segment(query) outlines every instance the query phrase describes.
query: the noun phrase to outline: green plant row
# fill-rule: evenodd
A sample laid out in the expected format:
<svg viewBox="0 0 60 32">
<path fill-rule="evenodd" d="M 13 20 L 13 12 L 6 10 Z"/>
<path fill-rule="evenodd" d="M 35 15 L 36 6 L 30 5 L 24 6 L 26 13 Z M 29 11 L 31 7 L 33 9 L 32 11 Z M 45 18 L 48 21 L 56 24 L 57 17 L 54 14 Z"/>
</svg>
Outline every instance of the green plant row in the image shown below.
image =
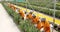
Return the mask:
<svg viewBox="0 0 60 32">
<path fill-rule="evenodd" d="M 4 8 L 7 10 L 8 14 L 12 17 L 14 21 L 18 26 L 21 32 L 40 32 L 31 22 L 30 20 L 23 20 L 19 14 L 14 11 L 9 7 L 3 4 Z"/>
<path fill-rule="evenodd" d="M 47 7 L 53 9 L 54 7 L 54 3 L 51 3 L 54 1 L 50 0 L 44 0 L 46 1 L 42 0 L 28 0 L 31 5 L 39 6 L 43 7 Z M 57 0 L 56 9 L 59 10 L 60 10 L 60 4 Z M 38 1 L 38 2 L 37 3 L 37 1 Z"/>
<path fill-rule="evenodd" d="M 18 24 L 19 18 L 19 14 L 18 14 L 10 8 L 7 6 L 3 4 L 3 5 L 7 11 L 10 16 L 12 16 L 12 17 L 14 20 L 16 24 Z"/>
<path fill-rule="evenodd" d="M 35 11 L 38 11 L 42 13 L 46 14 L 51 16 L 53 16 L 54 10 L 52 11 L 48 9 L 43 9 L 43 8 L 41 8 L 40 7 L 38 8 L 38 6 L 31 5 L 30 7 L 29 5 L 27 6 L 28 9 L 32 9 L 33 10 L 34 9 Z M 21 6 L 26 8 L 26 3 L 18 3 L 15 5 Z M 60 10 L 55 12 L 56 13 L 56 15 L 55 14 L 56 18 L 60 18 Z M 15 3 L 12 3 L 15 4 Z M 32 8 L 34 8 L 32 9 Z"/>
<path fill-rule="evenodd" d="M 40 6 L 41 7 L 45 7 L 53 9 L 54 7 L 54 3 L 51 3 L 54 1 L 50 0 L 28 0 L 31 5 Z M 56 5 L 56 9 L 59 10 L 60 10 L 60 2 L 57 1 Z M 25 3 L 27 2 L 22 2 Z M 37 1 L 38 1 L 38 2 L 37 3 Z"/>
</svg>

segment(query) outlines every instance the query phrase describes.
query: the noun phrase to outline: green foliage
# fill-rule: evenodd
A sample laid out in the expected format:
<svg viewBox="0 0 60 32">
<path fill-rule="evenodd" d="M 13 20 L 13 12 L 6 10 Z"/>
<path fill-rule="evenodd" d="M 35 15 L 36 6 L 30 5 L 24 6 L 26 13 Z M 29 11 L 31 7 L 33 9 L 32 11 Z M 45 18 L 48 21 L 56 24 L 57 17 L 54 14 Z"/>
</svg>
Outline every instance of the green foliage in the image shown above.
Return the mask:
<svg viewBox="0 0 60 32">
<path fill-rule="evenodd" d="M 33 10 L 38 11 L 40 12 L 48 15 L 53 16 L 53 12 L 54 10 L 45 9 L 34 5 L 29 6 L 28 4 L 27 8 L 29 9 L 33 9 L 31 10 L 35 9 Z M 21 3 L 21 2 L 16 5 L 21 6 L 26 8 L 26 3 Z M 58 18 L 60 18 L 60 11 L 59 13 L 60 9 L 59 11 L 56 11 L 56 15 L 54 15 Z M 15 4 L 14 2 L 13 4 Z"/>
<path fill-rule="evenodd" d="M 7 11 L 10 16 L 12 16 L 12 17 L 14 20 L 16 24 L 18 24 L 20 16 L 20 15 L 7 6 L 3 4 L 3 5 Z"/>
<path fill-rule="evenodd" d="M 21 29 L 22 32 L 40 32 L 31 22 L 30 20 L 23 20 L 21 16 L 17 13 L 7 6 L 3 4 L 4 7 L 7 11 L 10 16 L 12 16 L 12 18 L 13 18 L 15 23 L 18 25 L 19 29 Z"/>
<path fill-rule="evenodd" d="M 35 27 L 34 26 L 31 22 L 30 20 L 24 20 L 26 21 L 22 20 L 20 23 L 20 28 L 22 28 L 23 32 L 41 32 Z"/>
</svg>

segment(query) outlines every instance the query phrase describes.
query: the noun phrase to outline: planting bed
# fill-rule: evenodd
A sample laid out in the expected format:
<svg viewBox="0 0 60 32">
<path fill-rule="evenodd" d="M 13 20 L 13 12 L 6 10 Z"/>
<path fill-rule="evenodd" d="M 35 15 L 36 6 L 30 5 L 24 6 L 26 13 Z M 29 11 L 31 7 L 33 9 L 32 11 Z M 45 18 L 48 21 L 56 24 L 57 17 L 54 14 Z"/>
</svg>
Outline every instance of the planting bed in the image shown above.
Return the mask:
<svg viewBox="0 0 60 32">
<path fill-rule="evenodd" d="M 44 9 L 40 7 L 34 5 L 30 5 L 30 7 L 28 4 L 27 8 L 31 9 L 32 10 L 38 11 L 45 14 L 52 16 L 53 16 L 53 11 L 55 10 L 45 9 Z M 13 3 L 13 4 L 24 7 L 26 8 L 26 4 L 27 3 L 23 3 L 19 2 L 17 3 Z M 54 13 L 57 13 L 55 14 L 56 18 L 60 18 L 60 10 L 58 10 Z M 12 3 L 12 2 L 11 1 L 11 3 Z"/>
<path fill-rule="evenodd" d="M 40 30 L 39 30 L 32 24 L 30 20 L 26 20 L 24 21 L 19 14 L 14 11 L 9 7 L 3 3 L 2 3 L 4 7 L 7 11 L 9 15 L 13 18 L 15 23 L 16 23 L 18 27 L 21 31 L 22 32 L 40 32 Z"/>
</svg>

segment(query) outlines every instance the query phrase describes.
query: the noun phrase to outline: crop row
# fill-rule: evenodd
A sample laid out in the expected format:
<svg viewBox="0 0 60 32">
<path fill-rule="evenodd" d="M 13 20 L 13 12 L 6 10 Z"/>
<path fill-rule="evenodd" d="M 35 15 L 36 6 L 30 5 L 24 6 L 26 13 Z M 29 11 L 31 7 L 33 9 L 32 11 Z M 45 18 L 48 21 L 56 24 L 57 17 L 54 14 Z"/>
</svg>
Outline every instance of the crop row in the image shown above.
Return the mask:
<svg viewBox="0 0 60 32">
<path fill-rule="evenodd" d="M 27 5 L 27 8 L 30 9 L 41 12 L 42 13 L 52 16 L 53 16 L 54 10 L 46 9 L 44 9 L 34 5 Z M 12 3 L 15 4 L 19 6 L 25 7 L 26 9 L 26 3 Z M 59 10 L 55 12 L 56 14 L 55 13 L 56 18 L 60 18 L 60 10 Z"/>
<path fill-rule="evenodd" d="M 14 21 L 17 25 L 19 28 L 21 32 L 40 32 L 31 22 L 30 20 L 26 20 L 24 21 L 18 13 L 17 13 L 7 6 L 3 4 L 4 8 L 7 10 L 8 14 L 12 17 Z"/>
</svg>

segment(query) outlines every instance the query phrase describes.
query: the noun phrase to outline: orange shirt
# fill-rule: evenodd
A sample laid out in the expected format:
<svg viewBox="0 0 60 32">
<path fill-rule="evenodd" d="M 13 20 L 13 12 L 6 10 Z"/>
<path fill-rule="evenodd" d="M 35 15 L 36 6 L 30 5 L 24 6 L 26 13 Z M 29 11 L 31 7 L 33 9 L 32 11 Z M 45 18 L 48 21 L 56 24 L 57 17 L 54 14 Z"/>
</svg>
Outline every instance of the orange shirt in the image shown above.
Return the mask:
<svg viewBox="0 0 60 32">
<path fill-rule="evenodd" d="M 15 12 L 16 9 L 17 8 L 13 6 L 12 8 Z"/>
<path fill-rule="evenodd" d="M 39 20 L 39 17 L 34 18 L 32 19 L 32 23 L 36 24 Z"/>
<path fill-rule="evenodd" d="M 33 19 L 32 14 L 28 14 L 27 19 L 32 19 L 32 17 Z"/>
<path fill-rule="evenodd" d="M 24 13 L 21 9 L 19 12 L 22 17 L 24 18 Z"/>
<path fill-rule="evenodd" d="M 50 26 L 49 22 L 46 21 L 44 25 L 44 28 L 45 32 L 50 32 Z"/>
<path fill-rule="evenodd" d="M 37 28 L 40 30 L 42 28 L 41 23 L 40 21 L 38 24 L 37 22 Z"/>
<path fill-rule="evenodd" d="M 13 6 L 11 3 L 10 5 L 11 9 Z"/>
<path fill-rule="evenodd" d="M 40 21 L 37 25 L 37 27 L 39 30 L 43 27 L 45 32 L 50 32 L 50 26 L 49 22 L 46 21 L 45 23 L 41 22 Z"/>
<path fill-rule="evenodd" d="M 50 32 L 50 26 L 49 22 L 45 21 L 45 23 L 41 22 L 43 27 L 44 27 L 44 31 L 46 32 Z"/>
</svg>

